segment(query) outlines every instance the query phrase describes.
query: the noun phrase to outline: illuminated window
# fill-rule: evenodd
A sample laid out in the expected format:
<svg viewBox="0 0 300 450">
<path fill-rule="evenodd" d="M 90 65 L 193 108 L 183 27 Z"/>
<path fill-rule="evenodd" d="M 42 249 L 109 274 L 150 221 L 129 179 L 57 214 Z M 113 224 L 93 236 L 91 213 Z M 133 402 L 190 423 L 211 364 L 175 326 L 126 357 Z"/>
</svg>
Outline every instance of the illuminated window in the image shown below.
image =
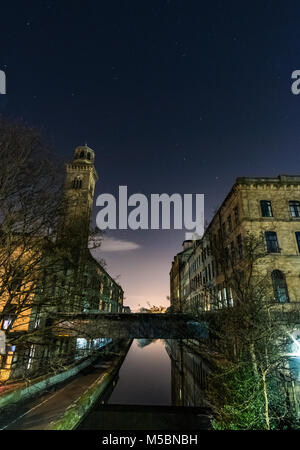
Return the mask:
<svg viewBox="0 0 300 450">
<path fill-rule="evenodd" d="M 13 319 L 13 316 L 4 316 L 3 320 L 2 327 L 3 330 L 7 330 L 12 323 Z"/>
<path fill-rule="evenodd" d="M 34 328 L 37 328 L 39 326 L 41 319 L 41 313 L 39 309 L 36 313 L 34 324 Z"/>
<path fill-rule="evenodd" d="M 78 338 L 76 343 L 76 347 L 79 348 L 86 348 L 87 344 L 87 343 L 86 339 L 82 338 Z"/>
<path fill-rule="evenodd" d="M 33 345 L 31 345 L 29 353 L 29 356 L 27 365 L 27 369 L 30 369 L 32 365 L 33 360 L 35 352 L 35 346 Z"/>
<path fill-rule="evenodd" d="M 230 286 L 229 291 L 229 306 L 232 306 L 233 308 L 234 304 L 233 297 L 232 289 Z"/>
<path fill-rule="evenodd" d="M 220 288 L 218 291 L 218 308 L 222 308 L 222 292 Z"/>
</svg>

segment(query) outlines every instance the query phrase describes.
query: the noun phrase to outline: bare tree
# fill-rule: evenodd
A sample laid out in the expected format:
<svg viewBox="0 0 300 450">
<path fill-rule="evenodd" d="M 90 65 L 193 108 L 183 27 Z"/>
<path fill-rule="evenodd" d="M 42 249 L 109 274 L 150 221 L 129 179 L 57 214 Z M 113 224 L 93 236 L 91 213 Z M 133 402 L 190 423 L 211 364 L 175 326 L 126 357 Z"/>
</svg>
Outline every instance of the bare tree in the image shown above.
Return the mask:
<svg viewBox="0 0 300 450">
<path fill-rule="evenodd" d="M 203 314 L 199 305 L 194 304 L 198 317 L 210 316 L 211 341 L 202 348 L 215 364 L 215 373 L 211 376 L 210 393 L 211 402 L 215 415 L 215 424 L 217 428 L 252 429 L 262 428 L 269 429 L 292 425 L 296 412 L 291 400 L 291 391 L 293 375 L 289 369 L 288 349 L 291 344 L 291 334 L 299 324 L 299 309 L 287 308 L 279 303 L 274 296 L 271 273 L 275 266 L 274 260 L 266 250 L 263 236 L 249 233 L 244 237 L 242 248 L 229 250 L 224 240 L 217 240 L 210 236 L 209 242 L 218 273 L 223 281 L 222 287 L 226 292 L 225 298 L 221 295 L 221 288 L 207 282 L 201 286 L 202 298 L 209 297 L 213 311 Z"/>
<path fill-rule="evenodd" d="M 0 369 L 5 381 L 8 370 L 18 378 L 27 378 L 30 369 L 31 376 L 56 369 L 74 358 L 74 340 L 58 338 L 53 333 L 54 320 L 51 318 L 53 313 L 98 309 L 99 298 L 93 297 L 94 305 L 84 299 L 83 291 L 91 288 L 87 286 L 85 273 L 90 270 L 92 279 L 96 277 L 94 265 L 88 263 L 90 257 L 87 246 L 90 233 L 89 222 L 85 217 L 66 227 L 65 220 L 65 212 L 68 207 L 63 189 L 64 173 L 62 164 L 58 162 L 53 153 L 38 131 L 22 123 L 5 119 L 0 117 L 0 267 L 0 323 L 6 335 L 7 355 L 2 357 Z M 93 235 L 90 241 L 90 247 L 100 246 L 101 240 L 99 233 Z M 94 285 L 92 293 L 97 291 L 98 287 Z"/>
</svg>

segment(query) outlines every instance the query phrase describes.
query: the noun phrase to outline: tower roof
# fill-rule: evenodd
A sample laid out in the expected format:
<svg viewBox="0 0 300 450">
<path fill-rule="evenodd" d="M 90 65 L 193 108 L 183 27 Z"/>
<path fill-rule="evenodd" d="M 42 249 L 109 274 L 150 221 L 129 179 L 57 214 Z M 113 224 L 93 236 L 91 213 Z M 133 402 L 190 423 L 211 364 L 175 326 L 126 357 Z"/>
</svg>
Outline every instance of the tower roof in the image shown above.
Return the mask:
<svg viewBox="0 0 300 450">
<path fill-rule="evenodd" d="M 94 162 L 95 156 L 95 152 L 89 147 L 88 147 L 86 143 L 84 146 L 79 146 L 75 148 L 73 161 L 76 161 L 76 163 L 81 162 L 85 164 L 93 164 Z"/>
</svg>

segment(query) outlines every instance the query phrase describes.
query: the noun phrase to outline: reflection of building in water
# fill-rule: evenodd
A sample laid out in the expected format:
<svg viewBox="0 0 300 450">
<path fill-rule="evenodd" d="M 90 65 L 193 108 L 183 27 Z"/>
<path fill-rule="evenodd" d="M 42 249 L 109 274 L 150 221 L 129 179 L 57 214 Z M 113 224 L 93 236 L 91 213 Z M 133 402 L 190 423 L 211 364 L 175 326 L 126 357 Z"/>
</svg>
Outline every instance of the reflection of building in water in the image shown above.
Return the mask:
<svg viewBox="0 0 300 450">
<path fill-rule="evenodd" d="M 208 375 L 210 371 L 208 366 L 197 353 L 193 352 L 191 348 L 185 344 L 183 340 L 166 340 L 166 349 L 171 359 L 172 406 L 191 406 L 204 407 L 208 406 L 205 397 L 208 384 Z"/>
</svg>

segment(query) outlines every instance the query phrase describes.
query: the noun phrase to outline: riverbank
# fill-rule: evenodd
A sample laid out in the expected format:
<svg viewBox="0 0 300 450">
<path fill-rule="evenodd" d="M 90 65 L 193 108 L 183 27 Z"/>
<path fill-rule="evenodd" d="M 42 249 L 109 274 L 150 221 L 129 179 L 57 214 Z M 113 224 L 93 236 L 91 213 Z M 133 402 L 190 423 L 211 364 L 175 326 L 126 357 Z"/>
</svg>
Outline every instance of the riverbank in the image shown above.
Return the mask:
<svg viewBox="0 0 300 450">
<path fill-rule="evenodd" d="M 69 430 L 75 428 L 90 410 L 96 401 L 116 375 L 127 353 L 132 341 L 126 341 L 122 342 L 109 353 L 105 357 L 101 356 L 69 382 L 54 392 L 48 392 L 44 395 L 18 407 L 17 417 L 11 417 L 5 424 L 1 423 L 1 428 L 11 430 L 39 429 L 43 430 L 47 429 L 54 430 L 58 429 L 63 430 Z"/>
<path fill-rule="evenodd" d="M 113 358 L 99 365 L 95 366 L 96 368 L 94 375 L 98 375 L 94 382 L 90 383 L 87 389 L 83 392 L 80 395 L 64 412 L 61 416 L 52 421 L 45 429 L 52 430 L 71 430 L 78 426 L 80 423 L 92 408 L 99 397 L 104 393 L 106 389 L 116 376 L 131 345 L 132 340 L 127 340 L 122 344 Z"/>
</svg>

